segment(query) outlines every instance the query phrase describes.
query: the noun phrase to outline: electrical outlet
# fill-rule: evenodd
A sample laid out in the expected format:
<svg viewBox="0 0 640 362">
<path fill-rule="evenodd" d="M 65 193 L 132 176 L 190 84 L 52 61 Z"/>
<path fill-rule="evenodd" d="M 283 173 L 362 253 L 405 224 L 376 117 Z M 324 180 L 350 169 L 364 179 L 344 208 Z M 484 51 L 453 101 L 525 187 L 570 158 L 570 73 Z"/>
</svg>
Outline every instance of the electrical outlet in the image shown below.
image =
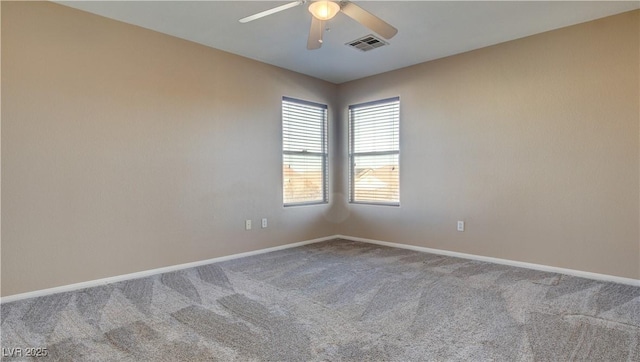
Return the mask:
<svg viewBox="0 0 640 362">
<path fill-rule="evenodd" d="M 245 223 L 245 229 L 247 230 L 251 230 L 252 226 L 252 224 L 251 220 L 246 220 Z"/>
<path fill-rule="evenodd" d="M 462 232 L 463 232 L 465 228 L 465 224 L 464 221 L 457 221 L 457 231 Z"/>
<path fill-rule="evenodd" d="M 262 228 L 267 228 L 268 225 L 267 218 L 262 218 L 261 224 Z"/>
</svg>

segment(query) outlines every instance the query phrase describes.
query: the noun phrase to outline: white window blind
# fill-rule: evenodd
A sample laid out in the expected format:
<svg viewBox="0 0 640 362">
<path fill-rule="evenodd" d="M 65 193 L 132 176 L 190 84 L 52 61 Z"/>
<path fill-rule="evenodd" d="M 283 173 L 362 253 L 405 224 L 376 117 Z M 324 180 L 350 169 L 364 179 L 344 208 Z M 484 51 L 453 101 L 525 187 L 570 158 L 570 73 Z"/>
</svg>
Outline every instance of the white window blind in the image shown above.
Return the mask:
<svg viewBox="0 0 640 362">
<path fill-rule="evenodd" d="M 400 152 L 399 135 L 399 97 L 349 106 L 349 145 L 350 167 L 350 202 L 392 205 L 399 205 L 399 156 Z"/>
<path fill-rule="evenodd" d="M 285 206 L 316 203 L 327 203 L 327 105 L 283 97 L 282 104 L 283 144 L 283 201 Z"/>
</svg>

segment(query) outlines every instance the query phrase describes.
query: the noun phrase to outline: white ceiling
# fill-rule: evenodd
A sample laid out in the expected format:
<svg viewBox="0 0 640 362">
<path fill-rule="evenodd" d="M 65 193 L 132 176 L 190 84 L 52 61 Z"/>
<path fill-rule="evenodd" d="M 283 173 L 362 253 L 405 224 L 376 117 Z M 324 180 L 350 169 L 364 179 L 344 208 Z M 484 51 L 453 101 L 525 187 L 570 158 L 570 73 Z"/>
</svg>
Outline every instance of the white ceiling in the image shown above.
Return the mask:
<svg viewBox="0 0 640 362">
<path fill-rule="evenodd" d="M 640 1 L 498 1 L 494 2 L 464 1 L 354 1 L 360 6 L 398 28 L 398 34 L 389 41 L 391 45 L 363 53 L 347 47 L 345 43 L 371 33 L 368 29 L 343 14 L 339 14 L 327 24 L 331 30 L 325 33 L 322 49 L 308 51 L 306 45 L 311 18 L 306 4 L 245 24 L 238 23 L 240 18 L 290 2 L 286 1 L 61 1 L 65 5 L 178 37 L 335 83 L 340 83 L 511 40 L 639 8 Z"/>
</svg>

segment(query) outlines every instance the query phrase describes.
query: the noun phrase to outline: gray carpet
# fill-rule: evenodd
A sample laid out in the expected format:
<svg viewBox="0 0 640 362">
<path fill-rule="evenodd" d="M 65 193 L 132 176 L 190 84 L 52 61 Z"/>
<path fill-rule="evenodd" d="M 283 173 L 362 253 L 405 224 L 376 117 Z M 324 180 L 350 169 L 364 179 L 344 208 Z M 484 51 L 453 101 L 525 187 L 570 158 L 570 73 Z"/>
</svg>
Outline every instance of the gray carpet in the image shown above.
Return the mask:
<svg viewBox="0 0 640 362">
<path fill-rule="evenodd" d="M 422 361 L 443 360 L 466 361 L 640 361 L 640 288 L 518 268 L 341 240 L 335 240 L 115 284 L 9 303 L 1 305 L 1 343 L 5 356 L 8 348 L 47 347 L 49 355 L 45 361 L 309 361 Z M 8 358 L 2 360 L 35 360 L 31 358 Z"/>
</svg>

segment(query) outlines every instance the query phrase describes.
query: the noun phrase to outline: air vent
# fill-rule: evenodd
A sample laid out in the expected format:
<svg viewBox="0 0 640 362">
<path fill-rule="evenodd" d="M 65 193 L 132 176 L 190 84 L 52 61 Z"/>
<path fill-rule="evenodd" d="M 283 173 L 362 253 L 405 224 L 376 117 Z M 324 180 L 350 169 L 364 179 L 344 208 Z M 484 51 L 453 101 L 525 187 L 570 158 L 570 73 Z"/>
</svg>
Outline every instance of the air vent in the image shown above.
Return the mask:
<svg viewBox="0 0 640 362">
<path fill-rule="evenodd" d="M 371 34 L 368 35 L 347 43 L 345 45 L 364 52 L 372 50 L 390 44 L 385 41 Z"/>
</svg>

